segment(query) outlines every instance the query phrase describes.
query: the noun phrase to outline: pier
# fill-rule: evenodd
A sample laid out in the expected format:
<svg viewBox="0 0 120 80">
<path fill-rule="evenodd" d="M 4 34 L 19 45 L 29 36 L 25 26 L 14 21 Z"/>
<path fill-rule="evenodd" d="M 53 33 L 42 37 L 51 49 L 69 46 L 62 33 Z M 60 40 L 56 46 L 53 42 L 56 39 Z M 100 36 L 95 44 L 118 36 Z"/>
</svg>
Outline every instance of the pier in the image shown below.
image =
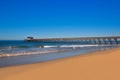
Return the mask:
<svg viewBox="0 0 120 80">
<path fill-rule="evenodd" d="M 116 45 L 117 46 L 118 45 L 118 41 L 120 41 L 120 36 L 108 36 L 104 37 L 87 37 L 73 38 L 50 38 L 36 39 L 32 37 L 27 37 L 25 40 L 25 41 L 30 42 L 47 42 L 58 43 L 62 42 L 71 43 L 84 44 L 88 45 L 91 44 L 89 45 L 93 44 L 104 45 Z"/>
</svg>

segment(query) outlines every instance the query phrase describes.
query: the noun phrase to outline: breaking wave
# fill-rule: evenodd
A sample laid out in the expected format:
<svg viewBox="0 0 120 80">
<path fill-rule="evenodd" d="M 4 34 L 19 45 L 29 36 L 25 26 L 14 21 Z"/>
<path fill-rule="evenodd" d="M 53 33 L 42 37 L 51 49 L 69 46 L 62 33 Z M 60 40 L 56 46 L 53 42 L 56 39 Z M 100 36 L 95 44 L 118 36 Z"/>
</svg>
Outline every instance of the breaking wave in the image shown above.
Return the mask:
<svg viewBox="0 0 120 80">
<path fill-rule="evenodd" d="M 80 49 L 94 47 L 100 47 L 99 45 L 52 45 L 54 46 L 50 45 L 52 46 L 43 46 L 39 48 L 25 48 L 27 47 L 20 49 L 22 48 L 14 48 L 10 47 L 2 49 L 0 49 L 0 57 L 4 57 L 19 56 L 29 55 L 42 54 L 49 53 L 62 52 L 69 51 L 75 49 Z M 107 46 L 105 45 L 101 45 L 101 47 L 104 46 Z"/>
<path fill-rule="evenodd" d="M 38 52 L 25 52 L 13 53 L 8 53 L 0 54 L 0 57 L 5 57 L 18 56 L 30 55 L 41 54 L 50 53 L 61 52 L 70 51 L 67 49 L 65 50 L 49 50 Z"/>
</svg>

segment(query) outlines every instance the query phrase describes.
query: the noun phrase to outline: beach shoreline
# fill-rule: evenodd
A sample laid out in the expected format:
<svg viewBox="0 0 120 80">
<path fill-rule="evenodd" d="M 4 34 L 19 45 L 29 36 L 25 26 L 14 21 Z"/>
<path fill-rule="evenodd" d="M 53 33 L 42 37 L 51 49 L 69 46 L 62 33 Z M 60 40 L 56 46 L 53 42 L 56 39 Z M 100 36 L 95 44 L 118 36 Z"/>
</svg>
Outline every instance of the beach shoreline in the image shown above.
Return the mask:
<svg viewBox="0 0 120 80">
<path fill-rule="evenodd" d="M 49 61 L 41 63 L 36 63 L 23 65 L 7 67 L 0 68 L 0 80 L 34 80 L 32 79 L 39 80 L 74 80 L 109 80 L 120 80 L 119 73 L 120 75 L 120 68 L 119 70 L 120 64 L 120 48 L 113 48 L 115 49 L 111 49 L 99 51 L 94 52 L 85 54 L 82 54 L 78 56 L 73 56 L 71 57 L 54 60 Z"/>
</svg>

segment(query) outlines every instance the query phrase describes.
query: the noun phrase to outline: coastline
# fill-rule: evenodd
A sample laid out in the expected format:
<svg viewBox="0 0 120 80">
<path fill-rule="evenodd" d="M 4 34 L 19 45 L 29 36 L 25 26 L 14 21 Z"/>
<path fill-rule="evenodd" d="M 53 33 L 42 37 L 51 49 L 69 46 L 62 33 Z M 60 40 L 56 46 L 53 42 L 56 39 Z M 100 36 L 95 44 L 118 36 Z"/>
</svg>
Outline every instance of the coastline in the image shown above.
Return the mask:
<svg viewBox="0 0 120 80">
<path fill-rule="evenodd" d="M 120 48 L 113 48 L 115 49 L 110 49 L 106 50 L 93 52 L 88 54 L 82 54 L 78 56 L 76 56 L 65 58 L 49 61 L 48 62 L 38 63 L 23 65 L 18 66 L 14 66 L 2 68 L 0 68 L 0 80 L 35 80 L 70 80 L 120 80 L 119 73 L 120 75 Z"/>
</svg>

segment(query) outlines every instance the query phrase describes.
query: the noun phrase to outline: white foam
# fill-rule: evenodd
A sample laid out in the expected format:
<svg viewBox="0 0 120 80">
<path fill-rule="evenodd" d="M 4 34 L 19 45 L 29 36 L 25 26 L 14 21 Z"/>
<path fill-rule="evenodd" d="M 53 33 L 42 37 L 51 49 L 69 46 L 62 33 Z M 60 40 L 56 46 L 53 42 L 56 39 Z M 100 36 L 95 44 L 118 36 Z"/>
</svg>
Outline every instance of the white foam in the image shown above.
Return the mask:
<svg viewBox="0 0 120 80">
<path fill-rule="evenodd" d="M 38 54 L 51 53 L 60 52 L 69 51 L 67 50 L 46 50 L 48 51 L 35 52 L 24 52 L 13 54 L 15 53 L 7 53 L 9 54 L 5 53 L 7 54 L 3 53 L 5 54 L 0 54 L 0 57 L 7 57 L 14 56 L 18 56 L 31 55 Z"/>
<path fill-rule="evenodd" d="M 52 46 L 44 46 L 44 48 L 49 48 L 56 47 L 58 46 L 54 46 L 50 45 Z"/>
<path fill-rule="evenodd" d="M 74 47 L 72 48 L 77 47 L 89 47 L 100 46 L 98 45 L 63 45 L 59 47 Z"/>
<path fill-rule="evenodd" d="M 64 48 L 71 48 L 82 47 L 80 48 L 85 47 L 94 47 L 103 46 L 107 46 L 105 45 L 99 45 L 95 44 L 97 45 L 60 45 L 52 46 L 54 45 L 48 46 L 44 46 L 44 48 L 53 48 L 57 47 Z"/>
</svg>

